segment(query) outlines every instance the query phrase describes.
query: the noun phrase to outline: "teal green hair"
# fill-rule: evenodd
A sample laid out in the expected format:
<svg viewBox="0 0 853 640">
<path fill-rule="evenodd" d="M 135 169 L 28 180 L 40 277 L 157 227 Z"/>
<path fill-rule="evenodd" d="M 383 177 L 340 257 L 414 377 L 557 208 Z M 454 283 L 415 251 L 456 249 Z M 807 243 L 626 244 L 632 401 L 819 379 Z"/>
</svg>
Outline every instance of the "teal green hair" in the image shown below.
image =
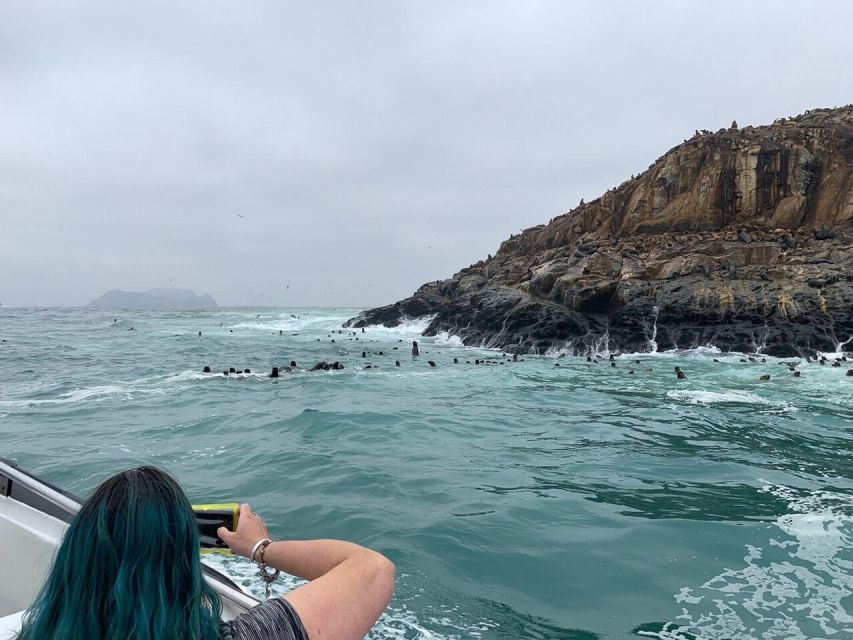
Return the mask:
<svg viewBox="0 0 853 640">
<path fill-rule="evenodd" d="M 199 556 L 199 540 L 196 522 L 189 502 L 178 484 L 167 473 L 152 467 L 141 467 L 115 475 L 99 486 L 71 523 L 57 552 L 52 569 L 35 601 L 26 614 L 18 640 L 213 640 L 219 638 L 220 599 L 203 577 Z"/>
</svg>

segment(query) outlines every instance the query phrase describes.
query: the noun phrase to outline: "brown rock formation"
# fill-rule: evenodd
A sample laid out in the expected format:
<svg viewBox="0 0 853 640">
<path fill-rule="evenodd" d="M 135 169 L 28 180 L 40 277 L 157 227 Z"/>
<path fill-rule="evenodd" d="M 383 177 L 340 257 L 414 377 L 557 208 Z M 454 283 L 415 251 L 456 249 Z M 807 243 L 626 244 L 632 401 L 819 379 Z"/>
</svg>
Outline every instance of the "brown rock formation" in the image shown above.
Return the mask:
<svg viewBox="0 0 853 640">
<path fill-rule="evenodd" d="M 437 314 L 425 334 L 446 330 L 459 334 L 467 344 L 483 344 L 521 352 L 568 346 L 580 352 L 595 348 L 606 337 L 610 349 L 637 350 L 656 348 L 689 347 L 712 344 L 724 349 L 748 351 L 764 348 L 767 353 L 783 355 L 817 349 L 830 350 L 853 334 L 853 105 L 835 109 L 819 109 L 763 127 L 732 128 L 700 133 L 666 153 L 640 175 L 565 214 L 504 240 L 495 256 L 460 271 L 447 281 L 426 284 L 411 297 L 390 306 L 370 310 L 349 322 L 356 327 L 376 322 L 392 326 L 407 317 Z"/>
</svg>

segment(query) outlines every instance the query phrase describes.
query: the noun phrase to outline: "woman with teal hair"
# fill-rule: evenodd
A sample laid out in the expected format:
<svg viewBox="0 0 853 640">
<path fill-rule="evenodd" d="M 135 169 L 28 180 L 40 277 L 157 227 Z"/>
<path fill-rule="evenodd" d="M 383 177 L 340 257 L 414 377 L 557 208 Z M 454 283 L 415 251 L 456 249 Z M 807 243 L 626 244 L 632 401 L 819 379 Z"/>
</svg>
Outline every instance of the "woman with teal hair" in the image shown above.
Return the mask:
<svg viewBox="0 0 853 640">
<path fill-rule="evenodd" d="M 234 553 L 310 581 L 281 598 L 270 599 L 232 621 L 220 622 L 221 604 L 218 596 L 203 577 L 199 557 L 199 538 L 194 514 L 184 492 L 168 474 L 150 466 L 117 473 L 98 487 L 69 526 L 44 586 L 25 616 L 18 640 L 329 640 L 354 640 L 365 636 L 393 596 L 395 568 L 386 557 L 355 544 L 338 540 L 270 541 L 264 521 L 243 503 L 236 533 L 222 528 L 217 532 Z"/>
</svg>

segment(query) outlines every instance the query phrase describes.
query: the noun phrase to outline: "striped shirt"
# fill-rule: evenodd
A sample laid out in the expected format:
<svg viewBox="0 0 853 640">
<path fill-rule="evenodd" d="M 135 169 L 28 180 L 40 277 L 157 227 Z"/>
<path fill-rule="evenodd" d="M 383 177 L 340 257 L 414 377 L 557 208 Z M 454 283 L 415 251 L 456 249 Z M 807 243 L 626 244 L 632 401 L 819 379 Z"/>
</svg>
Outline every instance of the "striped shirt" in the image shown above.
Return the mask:
<svg viewBox="0 0 853 640">
<path fill-rule="evenodd" d="M 289 602 L 279 597 L 266 601 L 234 619 L 220 624 L 221 635 L 223 640 L 308 640 L 308 636 L 297 613 Z"/>
</svg>

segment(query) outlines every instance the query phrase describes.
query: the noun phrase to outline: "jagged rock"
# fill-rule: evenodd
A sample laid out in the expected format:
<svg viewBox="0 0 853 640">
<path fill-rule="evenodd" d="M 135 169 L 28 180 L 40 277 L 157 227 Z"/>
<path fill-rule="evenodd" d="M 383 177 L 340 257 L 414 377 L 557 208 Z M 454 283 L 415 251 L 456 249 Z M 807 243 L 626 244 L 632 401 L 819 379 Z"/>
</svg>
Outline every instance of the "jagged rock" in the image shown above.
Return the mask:
<svg viewBox="0 0 853 640">
<path fill-rule="evenodd" d="M 761 344 L 769 355 L 788 357 L 804 352 L 829 351 L 853 333 L 853 250 L 850 240 L 853 229 L 853 105 L 836 109 L 819 109 L 766 126 L 706 132 L 670 150 L 642 174 L 546 224 L 526 229 L 503 242 L 496 254 L 456 273 L 451 279 L 424 284 L 414 295 L 391 305 L 366 311 L 346 324 L 357 327 L 378 323 L 393 327 L 408 317 L 434 316 L 424 335 L 447 331 L 460 336 L 465 344 L 501 348 L 512 353 L 541 352 L 559 345 L 584 355 L 607 333 L 611 350 L 647 350 L 655 322 L 658 349 L 714 344 L 724 350 L 753 351 Z"/>
</svg>

